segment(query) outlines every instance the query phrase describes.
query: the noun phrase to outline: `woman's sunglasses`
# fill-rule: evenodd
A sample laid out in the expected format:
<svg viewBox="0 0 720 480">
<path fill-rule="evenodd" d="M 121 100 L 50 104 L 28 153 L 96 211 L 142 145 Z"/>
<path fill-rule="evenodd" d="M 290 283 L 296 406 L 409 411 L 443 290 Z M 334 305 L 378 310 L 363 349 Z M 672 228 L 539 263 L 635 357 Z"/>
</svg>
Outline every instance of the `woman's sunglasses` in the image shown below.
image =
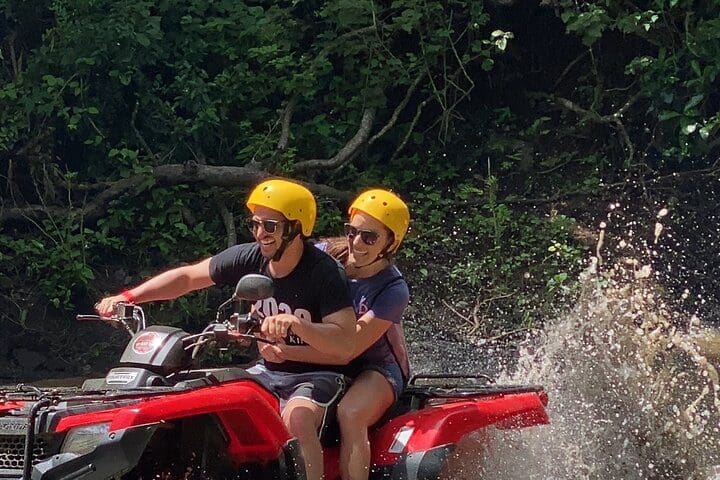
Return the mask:
<svg viewBox="0 0 720 480">
<path fill-rule="evenodd" d="M 375 244 L 379 237 L 379 233 L 369 230 L 360 230 L 355 227 L 349 223 L 345 223 L 344 228 L 345 236 L 349 238 L 353 238 L 359 235 L 363 243 L 370 246 Z"/>
<path fill-rule="evenodd" d="M 248 221 L 248 226 L 251 232 L 255 233 L 261 226 L 266 233 L 270 234 L 274 234 L 278 226 L 283 221 L 275 220 L 258 220 L 251 218 Z"/>
</svg>

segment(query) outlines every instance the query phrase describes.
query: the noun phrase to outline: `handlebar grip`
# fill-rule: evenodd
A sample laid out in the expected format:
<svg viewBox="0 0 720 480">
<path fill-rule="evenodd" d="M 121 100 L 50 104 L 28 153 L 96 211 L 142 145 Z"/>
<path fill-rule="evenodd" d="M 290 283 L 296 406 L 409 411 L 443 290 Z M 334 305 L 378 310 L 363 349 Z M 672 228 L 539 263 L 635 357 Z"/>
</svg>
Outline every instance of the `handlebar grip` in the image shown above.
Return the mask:
<svg viewBox="0 0 720 480">
<path fill-rule="evenodd" d="M 76 315 L 76 320 L 81 321 L 96 321 L 104 319 L 98 315 Z"/>
</svg>

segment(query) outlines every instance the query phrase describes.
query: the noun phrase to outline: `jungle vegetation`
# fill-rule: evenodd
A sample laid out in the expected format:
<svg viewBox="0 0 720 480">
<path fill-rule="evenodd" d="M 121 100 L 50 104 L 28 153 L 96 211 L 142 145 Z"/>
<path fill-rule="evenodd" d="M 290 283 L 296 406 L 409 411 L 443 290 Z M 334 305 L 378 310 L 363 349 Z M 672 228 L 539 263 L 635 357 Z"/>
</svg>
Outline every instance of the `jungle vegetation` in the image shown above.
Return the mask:
<svg viewBox="0 0 720 480">
<path fill-rule="evenodd" d="M 30 369 L 49 374 L 81 373 L 123 343 L 121 336 L 74 324 L 74 313 L 90 311 L 97 298 L 135 284 L 158 271 L 202 258 L 250 237 L 244 226 L 244 200 L 251 186 L 269 175 L 288 176 L 307 183 L 320 199 L 317 235 L 338 234 L 349 198 L 367 186 L 388 185 L 409 201 L 413 214 L 411 232 L 398 260 L 413 288 L 413 312 L 418 330 L 442 312 L 445 330 L 469 339 L 535 326 L 576 293 L 577 277 L 597 243 L 597 231 L 612 201 L 644 213 L 651 225 L 658 207 L 670 207 L 675 234 L 694 246 L 675 278 L 706 296 L 720 287 L 711 272 L 719 265 L 715 238 L 720 140 L 720 3 L 715 0 L 488 0 L 482 1 L 372 0 L 0 0 L 0 323 L 0 378 Z M 150 314 L 160 322 L 200 326 L 224 294 L 208 291 L 150 308 Z"/>
</svg>

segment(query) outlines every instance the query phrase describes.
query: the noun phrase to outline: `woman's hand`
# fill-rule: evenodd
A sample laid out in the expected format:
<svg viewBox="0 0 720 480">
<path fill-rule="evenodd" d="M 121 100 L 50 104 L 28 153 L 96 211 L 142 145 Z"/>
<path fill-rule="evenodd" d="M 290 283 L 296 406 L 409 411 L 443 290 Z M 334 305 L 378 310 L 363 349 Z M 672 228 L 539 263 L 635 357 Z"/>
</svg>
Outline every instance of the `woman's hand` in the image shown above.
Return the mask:
<svg viewBox="0 0 720 480">
<path fill-rule="evenodd" d="M 261 342 L 258 342 L 258 348 L 259 352 L 263 359 L 269 362 L 274 363 L 281 363 L 286 360 L 284 357 L 282 350 L 278 346 Z"/>
</svg>

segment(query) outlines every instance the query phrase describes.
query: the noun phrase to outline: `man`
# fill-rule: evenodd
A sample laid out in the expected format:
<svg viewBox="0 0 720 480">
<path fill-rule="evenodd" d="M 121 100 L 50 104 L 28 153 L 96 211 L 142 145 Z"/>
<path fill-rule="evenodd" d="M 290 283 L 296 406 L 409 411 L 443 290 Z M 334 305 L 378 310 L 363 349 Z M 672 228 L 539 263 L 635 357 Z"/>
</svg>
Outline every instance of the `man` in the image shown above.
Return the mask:
<svg viewBox="0 0 720 480">
<path fill-rule="evenodd" d="M 344 272 L 334 259 L 305 241 L 311 235 L 316 216 L 316 202 L 311 192 L 301 185 L 283 179 L 272 179 L 259 184 L 248 197 L 247 206 L 252 214 L 250 225 L 255 242 L 233 246 L 218 254 L 194 264 L 167 271 L 130 290 L 101 300 L 96 307 L 100 315 L 110 316 L 114 304 L 120 301 L 138 303 L 174 299 L 187 293 L 214 285 L 235 285 L 242 276 L 249 273 L 262 273 L 272 277 L 275 284 L 275 296 L 256 302 L 255 309 L 264 319 L 261 329 L 262 335 L 269 340 L 295 345 L 305 345 L 332 356 L 347 356 L 354 350 L 355 334 L 355 317 Z M 283 420 L 291 434 L 298 439 L 306 463 L 307 479 L 312 480 L 323 478 L 322 449 L 318 437 L 324 418 L 326 407 L 336 399 L 343 387 L 342 376 L 336 373 L 337 367 L 298 362 L 285 361 L 274 347 L 264 343 L 259 346 L 263 361 L 248 371 L 280 397 Z"/>
</svg>

